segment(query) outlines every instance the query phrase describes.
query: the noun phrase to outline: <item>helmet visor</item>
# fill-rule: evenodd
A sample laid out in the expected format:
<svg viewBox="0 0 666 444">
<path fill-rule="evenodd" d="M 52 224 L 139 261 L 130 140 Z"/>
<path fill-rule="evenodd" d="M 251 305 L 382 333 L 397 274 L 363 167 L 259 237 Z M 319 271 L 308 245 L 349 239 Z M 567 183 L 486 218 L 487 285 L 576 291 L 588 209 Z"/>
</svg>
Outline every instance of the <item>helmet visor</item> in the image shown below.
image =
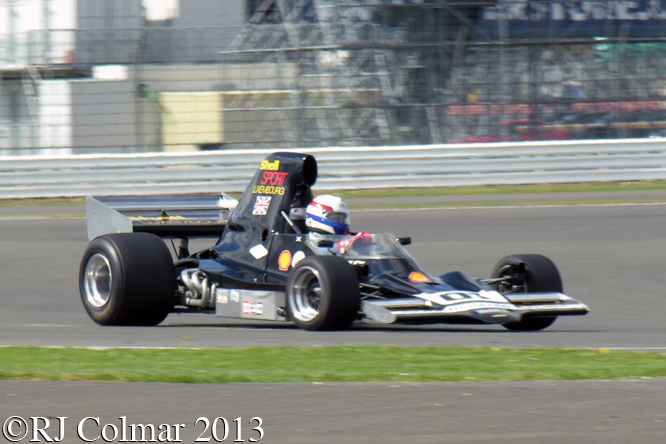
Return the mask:
<svg viewBox="0 0 666 444">
<path fill-rule="evenodd" d="M 332 222 L 336 223 L 341 224 L 349 225 L 349 214 L 344 212 L 332 212 L 326 214 L 326 218 Z"/>
</svg>

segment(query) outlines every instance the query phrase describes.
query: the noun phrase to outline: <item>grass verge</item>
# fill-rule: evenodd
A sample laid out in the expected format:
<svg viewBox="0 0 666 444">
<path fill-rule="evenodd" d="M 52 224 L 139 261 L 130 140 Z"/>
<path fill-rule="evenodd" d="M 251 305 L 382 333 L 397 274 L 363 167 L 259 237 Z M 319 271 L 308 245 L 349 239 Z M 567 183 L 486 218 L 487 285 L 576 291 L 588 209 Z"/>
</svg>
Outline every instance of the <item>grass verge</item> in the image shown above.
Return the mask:
<svg viewBox="0 0 666 444">
<path fill-rule="evenodd" d="M 8 199 L 0 200 L 0 207 L 17 207 L 48 206 L 60 206 L 85 205 L 85 198 L 70 198 L 72 199 L 64 198 L 61 199 L 57 198 L 47 198 L 33 199 L 27 198 L 25 199 Z"/>
<path fill-rule="evenodd" d="M 42 380 L 131 381 L 182 383 L 291 382 L 380 382 L 471 381 L 555 380 L 650 378 L 666 378 L 666 356 L 659 353 L 639 353 L 622 351 L 555 349 L 515 349 L 451 347 L 342 346 L 338 347 L 255 347 L 240 349 L 111 349 L 8 347 L 0 348 L 0 379 Z"/>
<path fill-rule="evenodd" d="M 617 205 L 661 205 L 666 204 L 666 200 L 646 199 L 623 199 L 621 200 L 582 200 L 560 201 L 544 201 L 514 202 L 510 201 L 502 202 L 457 203 L 441 204 L 437 203 L 394 205 L 364 206 L 359 206 L 349 205 L 349 209 L 353 211 L 370 210 L 374 211 L 391 210 L 406 210 L 433 209 L 494 208 L 535 207 L 553 207 L 576 206 L 594 206 Z"/>
<path fill-rule="evenodd" d="M 666 181 L 639 181 L 637 182 L 610 182 L 559 184 L 509 185 L 501 185 L 421 188 L 401 188 L 370 190 L 346 191 L 338 193 L 343 199 L 366 198 L 399 197 L 432 196 L 501 195 L 524 194 L 577 193 L 604 192 L 637 191 L 666 190 Z"/>
<path fill-rule="evenodd" d="M 654 181 L 602 182 L 582 183 L 573 183 L 518 185 L 492 185 L 422 188 L 402 188 L 368 189 L 341 191 L 333 192 L 345 199 L 433 196 L 502 195 L 529 194 L 574 193 L 666 190 L 666 181 L 656 180 Z M 61 206 L 84 205 L 85 201 L 83 198 L 61 199 L 41 198 L 43 199 L 0 199 L 0 207 L 47 206 Z M 241 193 L 233 192 L 228 194 L 236 199 L 240 198 Z M 329 191 L 316 189 L 314 193 L 319 194 Z"/>
</svg>

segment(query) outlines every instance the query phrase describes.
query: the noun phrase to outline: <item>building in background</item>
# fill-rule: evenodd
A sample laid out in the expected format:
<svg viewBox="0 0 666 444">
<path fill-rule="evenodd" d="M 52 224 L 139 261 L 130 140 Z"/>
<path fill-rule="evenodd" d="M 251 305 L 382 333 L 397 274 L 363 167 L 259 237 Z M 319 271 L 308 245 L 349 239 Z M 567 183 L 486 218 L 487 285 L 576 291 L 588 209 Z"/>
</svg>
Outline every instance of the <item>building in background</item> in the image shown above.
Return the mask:
<svg viewBox="0 0 666 444">
<path fill-rule="evenodd" d="M 492 0 L 85 0 L 0 0 L 0 152 L 4 154 L 174 151 L 256 147 L 267 148 L 425 144 L 576 138 L 659 137 L 666 131 L 664 100 L 666 93 L 666 1 Z"/>
<path fill-rule="evenodd" d="M 220 88 L 219 52 L 229 45 L 247 19 L 243 0 L 0 0 L 0 153 L 11 154 L 109 152 L 130 152 L 162 149 L 162 122 L 168 119 L 159 101 L 159 92 L 212 91 Z"/>
</svg>

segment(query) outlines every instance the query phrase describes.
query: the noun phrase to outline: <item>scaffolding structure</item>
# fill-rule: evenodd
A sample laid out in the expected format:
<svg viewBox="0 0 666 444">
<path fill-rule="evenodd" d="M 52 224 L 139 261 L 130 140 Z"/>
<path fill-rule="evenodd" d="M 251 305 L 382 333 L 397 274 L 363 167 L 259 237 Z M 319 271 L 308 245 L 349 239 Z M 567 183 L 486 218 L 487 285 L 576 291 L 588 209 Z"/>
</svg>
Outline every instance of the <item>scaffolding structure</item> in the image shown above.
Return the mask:
<svg viewBox="0 0 666 444">
<path fill-rule="evenodd" d="M 656 2 L 523 1 L 451 1 L 265 0 L 253 2 L 253 16 L 229 49 L 223 52 L 227 60 L 248 63 L 294 64 L 296 75 L 282 77 L 284 89 L 294 91 L 293 106 L 299 110 L 299 136 L 285 134 L 283 140 L 301 144 L 330 145 L 414 144 L 509 141 L 544 139 L 604 138 L 660 136 L 666 125 L 664 110 L 666 54 L 666 5 Z M 323 105 L 310 106 L 305 99 L 317 90 L 329 92 Z M 360 92 L 377 92 L 370 102 L 358 103 Z M 271 130 L 257 141 L 269 143 L 277 137 Z M 350 91 L 347 97 L 334 91 Z"/>
<path fill-rule="evenodd" d="M 375 146 L 560 139 L 589 139 L 666 136 L 666 1 L 500 0 L 233 0 L 224 3 L 205 0 L 180 0 L 180 14 L 159 22 L 147 20 L 141 0 L 89 0 L 78 5 L 78 29 L 57 29 L 49 19 L 61 0 L 0 0 L 0 19 L 8 17 L 9 33 L 0 32 L 0 151 L 24 154 L 52 148 L 67 148 L 74 153 L 200 150 L 234 148 L 283 148 L 329 146 Z M 44 29 L 23 34 L 16 26 L 19 7 L 30 4 L 43 8 Z"/>
<path fill-rule="evenodd" d="M 391 94 L 386 59 L 382 51 L 371 47 L 365 47 L 364 42 L 378 40 L 383 29 L 363 18 L 363 3 L 357 0 L 344 5 L 326 0 L 263 0 L 256 8 L 249 21 L 228 49 L 222 52 L 224 62 L 274 64 L 280 73 L 279 87 L 287 93 L 281 111 L 294 110 L 296 125 L 280 124 L 285 140 L 295 141 L 300 145 L 372 145 L 390 143 L 391 132 L 386 110 Z M 274 131 L 258 134 L 262 130 L 260 125 L 252 137 L 254 143 L 274 143 Z M 292 67 L 296 75 L 286 75 L 280 67 Z M 396 34 L 383 34 L 395 40 L 399 38 Z M 246 103 L 243 108 L 251 108 Z"/>
<path fill-rule="evenodd" d="M 435 98 L 423 93 L 421 82 L 429 82 L 424 56 L 428 49 L 411 43 L 410 27 L 403 25 L 398 9 L 420 9 L 424 13 L 423 5 L 396 4 L 359 0 L 263 0 L 253 4 L 254 8 L 250 20 L 229 48 L 222 52 L 225 61 L 235 63 L 272 63 L 278 66 L 293 66 L 297 75 L 282 77 L 282 88 L 290 92 L 291 105 L 297 110 L 298 129 L 295 142 L 300 145 L 386 145 L 404 143 L 443 143 L 441 124 Z M 269 143 L 276 138 L 274 132 L 269 131 L 262 136 L 253 135 L 253 142 Z M 440 6 L 453 10 L 444 1 Z"/>
</svg>

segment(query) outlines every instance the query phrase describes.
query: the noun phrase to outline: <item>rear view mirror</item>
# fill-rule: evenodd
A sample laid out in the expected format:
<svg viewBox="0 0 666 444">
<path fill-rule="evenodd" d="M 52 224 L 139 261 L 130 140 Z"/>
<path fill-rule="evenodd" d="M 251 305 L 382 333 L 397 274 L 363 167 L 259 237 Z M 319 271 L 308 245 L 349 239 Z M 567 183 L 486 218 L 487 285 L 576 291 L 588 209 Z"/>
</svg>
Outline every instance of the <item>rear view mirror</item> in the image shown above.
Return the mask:
<svg viewBox="0 0 666 444">
<path fill-rule="evenodd" d="M 398 242 L 402 245 L 404 246 L 406 245 L 410 245 L 412 241 L 411 238 L 412 237 L 401 237 L 403 238 L 398 238 Z"/>
</svg>

